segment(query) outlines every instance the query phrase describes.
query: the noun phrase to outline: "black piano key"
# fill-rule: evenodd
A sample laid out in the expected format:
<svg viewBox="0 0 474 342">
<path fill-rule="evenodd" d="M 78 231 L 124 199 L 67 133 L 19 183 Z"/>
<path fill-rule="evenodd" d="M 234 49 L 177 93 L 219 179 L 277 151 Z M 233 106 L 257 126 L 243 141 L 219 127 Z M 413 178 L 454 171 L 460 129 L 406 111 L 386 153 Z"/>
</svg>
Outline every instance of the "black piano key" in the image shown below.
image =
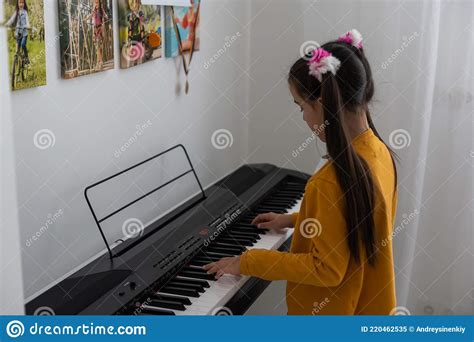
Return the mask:
<svg viewBox="0 0 474 342">
<path fill-rule="evenodd" d="M 153 299 L 160 300 L 165 300 L 172 301 L 183 304 L 184 305 L 191 305 L 191 300 L 190 302 L 189 298 L 183 297 L 172 296 L 161 293 L 159 291 L 153 295 Z"/>
<path fill-rule="evenodd" d="M 203 255 L 207 256 L 209 260 L 213 260 L 217 261 L 221 259 L 221 258 L 228 257 L 232 257 L 235 255 L 231 255 L 223 253 L 213 253 L 212 255 L 208 255 L 208 253 L 204 254 Z"/>
<path fill-rule="evenodd" d="M 175 313 L 173 311 L 155 308 L 153 307 L 151 307 L 147 309 L 143 309 L 143 311 L 139 314 L 140 316 L 153 315 L 175 315 Z"/>
<path fill-rule="evenodd" d="M 186 278 L 177 277 L 173 279 L 181 282 L 197 284 L 203 287 L 204 288 L 209 288 L 210 286 L 210 285 L 207 281 L 203 280 L 192 279 Z"/>
<path fill-rule="evenodd" d="M 192 259 L 194 260 L 190 261 L 189 265 L 191 265 L 201 267 L 210 263 L 208 260 L 196 260 Z"/>
<path fill-rule="evenodd" d="M 293 196 L 285 195 L 281 194 L 283 195 L 275 195 L 269 198 L 274 199 L 279 199 L 290 200 L 294 200 L 300 198 L 300 196 Z"/>
<path fill-rule="evenodd" d="M 216 280 L 213 274 L 202 273 L 198 272 L 190 271 L 183 271 L 178 274 L 180 276 L 192 278 L 208 280 L 214 281 Z"/>
<path fill-rule="evenodd" d="M 202 261 L 206 261 L 210 262 L 217 261 L 221 259 L 221 257 L 217 255 L 207 255 L 203 253 L 200 253 L 191 260 Z"/>
<path fill-rule="evenodd" d="M 300 191 L 292 190 L 281 190 L 277 192 L 277 194 L 281 194 L 288 195 L 292 196 L 292 195 L 296 196 L 301 194 L 301 192 Z"/>
<path fill-rule="evenodd" d="M 160 292 L 164 293 L 175 294 L 183 296 L 192 297 L 199 297 L 200 295 L 197 290 L 191 289 L 182 288 L 174 286 L 166 286 L 162 288 L 161 287 Z"/>
<path fill-rule="evenodd" d="M 268 212 L 273 212 L 277 213 L 282 211 L 286 211 L 286 207 L 284 206 L 275 206 L 267 205 L 265 206 L 261 205 L 263 206 L 258 206 L 257 210 L 264 210 Z"/>
<path fill-rule="evenodd" d="M 253 228 L 236 225 L 236 226 L 231 228 L 231 231 L 244 232 L 260 234 L 264 234 L 269 230 L 267 229 L 256 228 L 258 227 L 254 226 Z"/>
<path fill-rule="evenodd" d="M 204 292 L 204 288 L 203 287 L 199 285 L 186 283 L 177 281 L 171 281 L 167 283 L 167 286 L 169 286 L 183 288 L 193 289 L 199 292 L 200 293 Z"/>
<path fill-rule="evenodd" d="M 247 233 L 235 231 L 230 231 L 226 232 L 226 234 L 222 236 L 228 236 L 243 239 L 247 239 L 253 242 L 255 242 L 261 238 L 258 233 Z"/>
<path fill-rule="evenodd" d="M 215 252 L 220 253 L 224 253 L 230 255 L 240 255 L 242 252 L 241 248 L 220 247 L 214 246 L 208 246 L 210 247 L 206 248 L 206 253 L 211 253 Z"/>
<path fill-rule="evenodd" d="M 273 209 L 267 209 L 263 208 L 263 209 L 258 208 L 254 210 L 256 211 L 254 212 L 262 214 L 264 213 L 273 212 L 279 214 L 286 213 L 286 210 L 278 209 L 279 210 Z"/>
<path fill-rule="evenodd" d="M 199 267 L 200 268 L 188 267 L 187 266 L 182 269 L 182 270 L 187 271 L 198 272 L 203 273 L 207 273 L 207 271 Z"/>
<path fill-rule="evenodd" d="M 185 305 L 175 301 L 166 300 L 162 299 L 152 299 L 149 303 L 149 304 L 142 306 L 145 308 L 154 308 L 152 307 L 170 309 L 174 310 L 183 311 L 185 311 L 186 310 Z"/>
<path fill-rule="evenodd" d="M 247 250 L 245 249 L 247 248 L 233 244 L 231 244 L 223 242 L 219 242 L 215 241 L 211 246 L 227 248 L 230 248 L 238 250 L 241 254 L 242 253 Z"/>
<path fill-rule="evenodd" d="M 238 223 L 234 226 L 241 227 L 245 227 L 258 229 L 256 225 L 244 223 Z"/>
<path fill-rule="evenodd" d="M 254 243 L 248 240 L 239 239 L 228 237 L 221 237 L 219 238 L 219 242 L 220 242 L 232 244 L 239 246 L 245 247 L 249 247 L 254 245 Z"/>
<path fill-rule="evenodd" d="M 208 248 L 204 251 L 205 255 L 215 256 L 228 257 L 232 257 L 237 255 L 240 253 L 231 253 L 228 251 L 212 250 L 209 248 Z"/>
</svg>

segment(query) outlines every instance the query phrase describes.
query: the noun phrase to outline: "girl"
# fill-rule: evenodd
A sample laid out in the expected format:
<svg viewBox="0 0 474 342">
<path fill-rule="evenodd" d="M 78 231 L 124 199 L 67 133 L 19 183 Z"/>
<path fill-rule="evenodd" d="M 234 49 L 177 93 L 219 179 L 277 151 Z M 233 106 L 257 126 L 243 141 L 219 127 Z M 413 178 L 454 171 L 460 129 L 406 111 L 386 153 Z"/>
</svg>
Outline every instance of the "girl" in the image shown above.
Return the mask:
<svg viewBox="0 0 474 342">
<path fill-rule="evenodd" d="M 95 70 L 98 71 L 102 70 L 103 62 L 103 55 L 104 33 L 104 23 L 108 20 L 108 16 L 106 11 L 103 6 L 102 0 L 94 0 L 94 6 L 92 12 L 84 20 L 89 21 L 92 17 L 93 31 L 93 40 L 95 45 L 96 51 L 96 63 Z"/>
<path fill-rule="evenodd" d="M 29 64 L 27 44 L 28 31 L 30 28 L 28 13 L 28 8 L 26 0 L 17 0 L 16 9 L 15 11 L 5 25 L 7 26 L 11 26 L 15 25 L 15 37 L 17 41 L 17 51 L 20 47 L 23 50 L 26 64 Z"/>
<path fill-rule="evenodd" d="M 391 236 L 397 203 L 396 170 L 392 153 L 379 136 L 369 113 L 368 106 L 374 92 L 371 70 L 362 47 L 360 33 L 353 29 L 337 40 L 328 42 L 296 62 L 289 72 L 289 88 L 295 103 L 302 109 L 304 121 L 326 145 L 329 159 L 322 168 L 309 179 L 299 213 L 284 215 L 269 213 L 258 215 L 253 221 L 259 228 L 280 229 L 287 227 L 295 227 L 290 252 L 256 249 L 247 251 L 239 257 L 225 258 L 203 267 L 210 273 L 215 273 L 218 278 L 226 273 L 237 275 L 242 274 L 270 280 L 288 280 L 286 295 L 289 314 L 306 315 L 313 314 L 330 315 L 350 314 L 385 315 L 391 313 L 396 304 Z"/>
</svg>

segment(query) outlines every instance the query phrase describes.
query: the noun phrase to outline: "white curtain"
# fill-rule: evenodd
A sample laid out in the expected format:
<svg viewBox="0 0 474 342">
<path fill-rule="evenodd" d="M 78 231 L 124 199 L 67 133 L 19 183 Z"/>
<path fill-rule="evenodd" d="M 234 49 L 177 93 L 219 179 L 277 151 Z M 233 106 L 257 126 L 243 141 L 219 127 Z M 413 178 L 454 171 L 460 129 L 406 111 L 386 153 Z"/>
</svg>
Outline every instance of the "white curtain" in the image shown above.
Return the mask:
<svg viewBox="0 0 474 342">
<path fill-rule="evenodd" d="M 386 1 L 370 1 L 350 2 L 351 6 L 339 10 L 339 18 L 347 14 L 337 26 L 349 28 L 356 27 L 366 36 L 366 48 L 374 74 L 376 93 L 372 110 L 375 122 L 385 140 L 401 158 L 398 165 L 399 199 L 397 219 L 393 234 L 398 305 L 407 309 L 412 314 L 474 314 L 474 274 L 473 177 L 474 155 L 473 139 L 474 109 L 473 65 L 474 51 L 474 7 L 472 1 Z"/>
<path fill-rule="evenodd" d="M 371 55 L 383 56 L 388 43 L 393 49 L 392 53 L 384 58 L 376 68 L 376 82 L 381 85 L 381 96 L 374 107 L 377 125 L 382 127 L 387 141 L 398 153 L 401 159 L 399 166 L 399 203 L 397 221 L 393 236 L 396 260 L 397 288 L 399 305 L 404 306 L 414 314 L 474 314 L 474 257 L 473 253 L 474 231 L 472 218 L 473 206 L 473 166 L 474 162 L 473 135 L 473 85 L 474 13 L 472 1 L 417 1 L 398 3 L 390 1 L 389 10 L 394 9 L 399 23 L 384 29 L 385 40 L 376 51 L 371 50 Z"/>
</svg>

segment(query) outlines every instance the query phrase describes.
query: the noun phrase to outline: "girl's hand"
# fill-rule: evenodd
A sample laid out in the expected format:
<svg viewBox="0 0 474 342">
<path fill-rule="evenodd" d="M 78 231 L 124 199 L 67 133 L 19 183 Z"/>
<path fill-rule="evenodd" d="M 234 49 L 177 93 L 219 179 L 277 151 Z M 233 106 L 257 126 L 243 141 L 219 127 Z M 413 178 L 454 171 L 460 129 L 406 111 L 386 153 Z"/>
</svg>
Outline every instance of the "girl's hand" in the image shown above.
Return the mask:
<svg viewBox="0 0 474 342">
<path fill-rule="evenodd" d="M 203 269 L 206 270 L 208 274 L 214 274 L 215 272 L 215 276 L 218 280 L 224 274 L 240 275 L 240 255 L 235 257 L 225 257 L 216 262 L 211 263 L 203 266 Z"/>
<path fill-rule="evenodd" d="M 284 228 L 291 227 L 293 226 L 292 221 L 291 215 L 285 214 L 278 214 L 272 212 L 268 213 L 261 214 L 255 217 L 251 224 L 255 225 L 259 228 L 263 228 L 276 230 L 280 230 Z"/>
</svg>

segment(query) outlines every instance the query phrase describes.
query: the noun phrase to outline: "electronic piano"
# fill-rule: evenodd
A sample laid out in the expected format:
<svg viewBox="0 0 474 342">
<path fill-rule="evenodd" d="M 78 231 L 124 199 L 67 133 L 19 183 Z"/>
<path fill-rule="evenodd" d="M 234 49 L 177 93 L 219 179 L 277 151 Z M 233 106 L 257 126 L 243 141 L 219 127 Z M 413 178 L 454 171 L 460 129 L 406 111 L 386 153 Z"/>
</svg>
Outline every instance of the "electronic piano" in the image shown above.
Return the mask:
<svg viewBox="0 0 474 342">
<path fill-rule="evenodd" d="M 26 313 L 30 315 L 184 315 L 242 315 L 268 286 L 268 281 L 246 276 L 225 275 L 217 280 L 202 270 L 201 266 L 224 257 L 239 255 L 246 250 L 256 248 L 288 250 L 293 230 L 288 228 L 278 232 L 257 228 L 250 223 L 257 214 L 267 212 L 290 213 L 298 210 L 309 175 L 267 164 L 253 164 L 242 166 L 230 174 L 203 190 L 203 196 L 198 201 L 190 200 L 146 227 L 146 233 L 119 254 L 104 254 L 26 303 Z"/>
</svg>

